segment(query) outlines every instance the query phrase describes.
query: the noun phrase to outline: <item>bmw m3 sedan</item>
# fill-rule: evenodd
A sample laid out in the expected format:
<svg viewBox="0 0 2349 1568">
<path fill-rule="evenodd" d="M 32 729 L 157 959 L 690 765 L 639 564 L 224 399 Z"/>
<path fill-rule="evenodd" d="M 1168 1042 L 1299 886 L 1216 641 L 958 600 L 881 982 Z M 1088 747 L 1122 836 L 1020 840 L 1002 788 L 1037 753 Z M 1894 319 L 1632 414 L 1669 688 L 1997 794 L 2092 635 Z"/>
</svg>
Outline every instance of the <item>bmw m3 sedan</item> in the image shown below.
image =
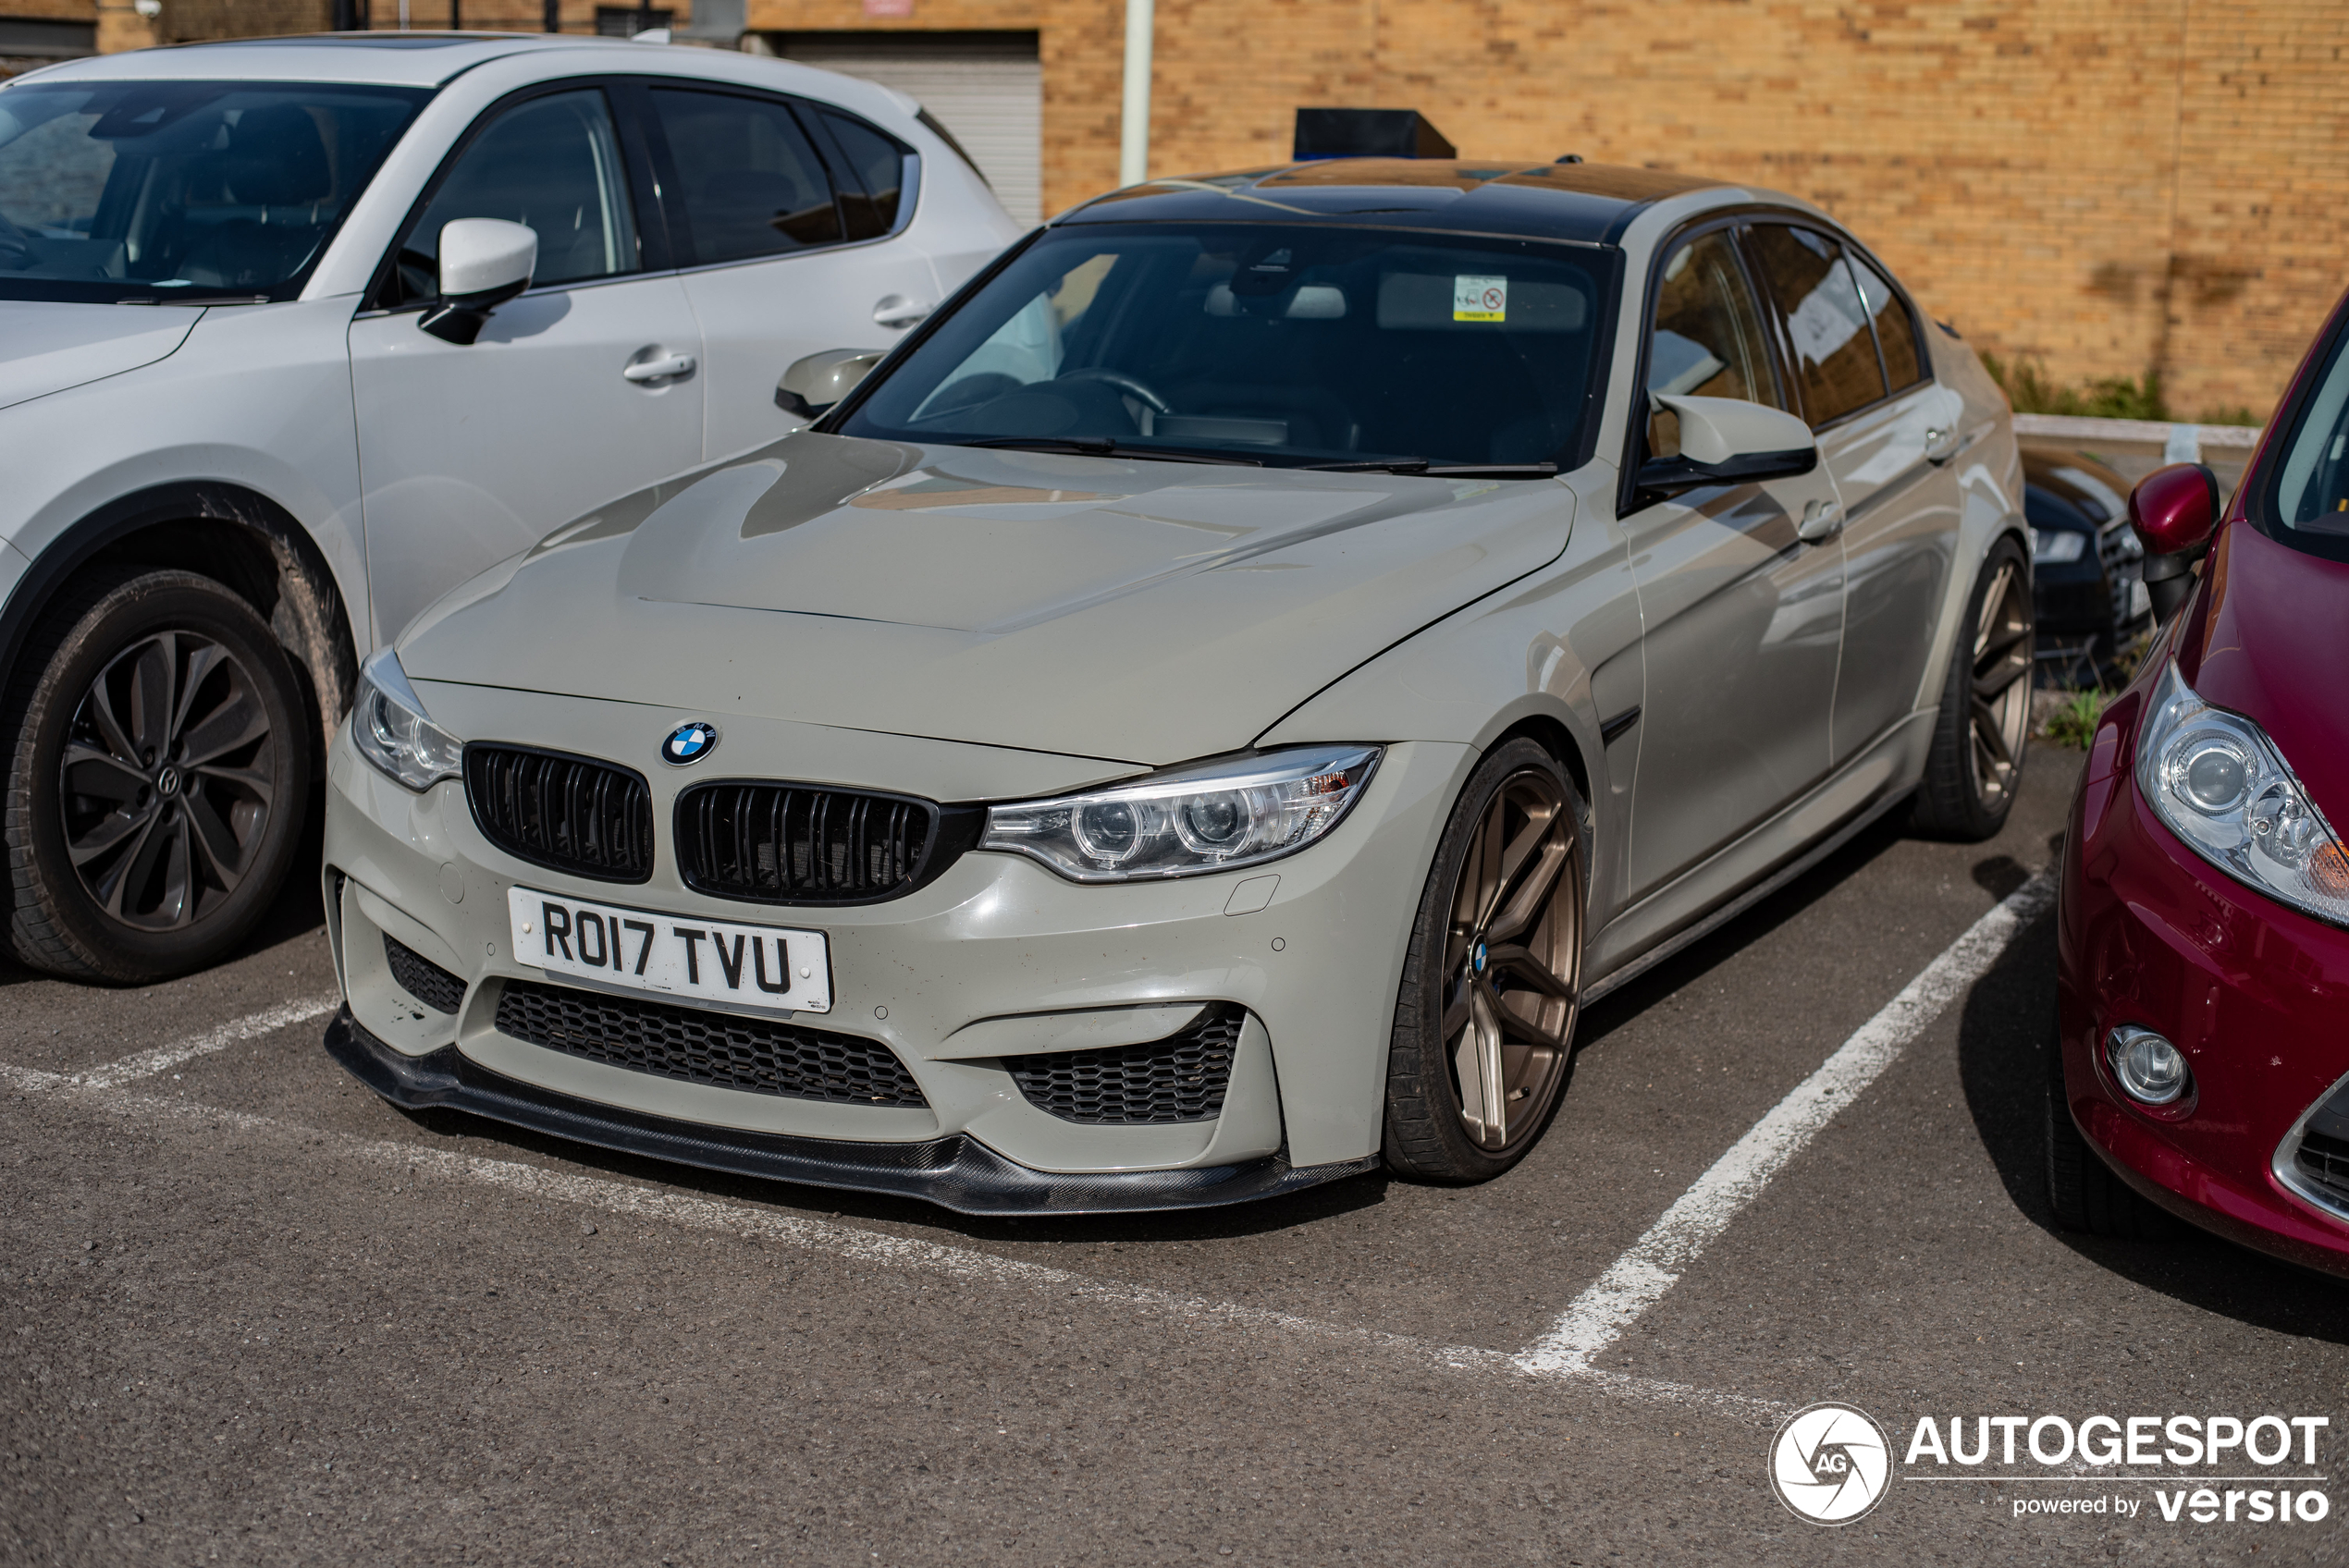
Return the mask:
<svg viewBox="0 0 2349 1568">
<path fill-rule="evenodd" d="M 1634 168 L 1349 159 L 1135 186 L 1081 205 L 1015 245 L 885 358 L 843 350 L 794 364 L 776 398 L 821 416 L 806 431 L 596 509 L 441 599 L 375 658 L 332 753 L 324 888 L 346 999 L 327 1048 L 378 1094 L 693 1164 L 1004 1214 L 1151 1209 L 1258 1198 L 1378 1168 L 1441 1182 L 1489 1180 L 1525 1158 L 1560 1105 L 1582 1008 L 1892 811 L 1939 835 L 1984 837 L 2005 818 L 2023 759 L 2033 615 L 2023 478 L 2006 405 L 1966 346 L 1920 313 L 1877 257 L 1815 208 L 1769 192 Z"/>
</svg>

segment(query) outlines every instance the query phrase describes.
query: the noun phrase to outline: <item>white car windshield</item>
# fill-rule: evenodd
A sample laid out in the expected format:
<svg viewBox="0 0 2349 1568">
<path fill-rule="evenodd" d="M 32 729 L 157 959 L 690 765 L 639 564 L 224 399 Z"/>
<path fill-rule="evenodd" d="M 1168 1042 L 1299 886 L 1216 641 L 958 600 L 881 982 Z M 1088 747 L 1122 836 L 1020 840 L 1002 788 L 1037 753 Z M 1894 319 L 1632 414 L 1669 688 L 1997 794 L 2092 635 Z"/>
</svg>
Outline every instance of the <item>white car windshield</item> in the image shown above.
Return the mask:
<svg viewBox="0 0 2349 1568">
<path fill-rule="evenodd" d="M 17 86 L 0 94 L 0 298 L 109 302 L 286 295 L 308 273 L 341 219 L 428 93 L 419 90 L 311 84 L 164 81 Z"/>
<path fill-rule="evenodd" d="M 1571 466 L 1596 392 L 1593 349 L 1609 269 L 1600 250 L 1543 241 L 1300 225 L 1175 226 L 1087 224 L 1047 233 L 956 310 L 837 423 L 842 434 L 938 443 L 1182 455 L 1285 466 Z"/>
</svg>

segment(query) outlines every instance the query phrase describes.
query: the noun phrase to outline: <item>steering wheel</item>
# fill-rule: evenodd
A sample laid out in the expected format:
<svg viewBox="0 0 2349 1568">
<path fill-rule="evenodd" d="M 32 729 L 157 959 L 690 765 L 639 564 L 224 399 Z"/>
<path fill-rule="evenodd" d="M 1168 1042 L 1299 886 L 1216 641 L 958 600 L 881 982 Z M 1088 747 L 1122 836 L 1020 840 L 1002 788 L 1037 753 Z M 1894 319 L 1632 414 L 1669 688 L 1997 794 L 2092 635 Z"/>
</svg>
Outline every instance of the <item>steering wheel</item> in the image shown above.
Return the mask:
<svg viewBox="0 0 2349 1568">
<path fill-rule="evenodd" d="M 1062 381 L 1093 381 L 1108 385 L 1136 398 L 1159 414 L 1171 414 L 1171 406 L 1160 394 L 1134 376 L 1116 370 L 1101 367 L 1090 367 L 1069 372 L 1056 378 Z"/>
</svg>

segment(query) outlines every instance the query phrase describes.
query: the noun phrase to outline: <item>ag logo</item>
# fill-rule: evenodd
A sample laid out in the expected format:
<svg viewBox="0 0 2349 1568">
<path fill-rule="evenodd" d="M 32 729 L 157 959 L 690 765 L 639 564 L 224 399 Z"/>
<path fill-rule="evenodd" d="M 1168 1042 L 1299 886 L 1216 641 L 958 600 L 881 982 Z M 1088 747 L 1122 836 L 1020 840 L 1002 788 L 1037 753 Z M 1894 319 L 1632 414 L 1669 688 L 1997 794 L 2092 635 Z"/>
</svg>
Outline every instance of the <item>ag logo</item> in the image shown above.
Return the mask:
<svg viewBox="0 0 2349 1568">
<path fill-rule="evenodd" d="M 1810 1523 L 1841 1526 L 1865 1515 L 1880 1502 L 1890 1476 L 1888 1439 L 1872 1417 L 1851 1406 L 1823 1402 L 1797 1413 L 1779 1428 L 1771 1449 L 1771 1477 L 1778 1498 L 1790 1511 Z"/>
<path fill-rule="evenodd" d="M 662 741 L 660 751 L 663 760 L 670 765 L 683 766 L 695 762 L 714 748 L 719 738 L 718 729 L 707 722 L 695 720 L 680 725 Z"/>
</svg>

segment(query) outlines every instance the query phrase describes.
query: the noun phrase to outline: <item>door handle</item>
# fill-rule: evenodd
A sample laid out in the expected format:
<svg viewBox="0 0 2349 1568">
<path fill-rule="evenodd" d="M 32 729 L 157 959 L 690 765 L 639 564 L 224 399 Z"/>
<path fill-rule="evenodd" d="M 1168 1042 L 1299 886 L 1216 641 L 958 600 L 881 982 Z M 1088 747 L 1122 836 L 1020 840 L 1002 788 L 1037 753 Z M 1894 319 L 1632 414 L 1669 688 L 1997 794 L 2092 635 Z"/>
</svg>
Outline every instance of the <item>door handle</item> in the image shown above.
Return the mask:
<svg viewBox="0 0 2349 1568">
<path fill-rule="evenodd" d="M 929 304 L 912 300 L 903 295 L 892 293 L 877 302 L 873 315 L 876 324 L 890 328 L 908 327 L 920 322 L 931 312 L 932 307 Z"/>
<path fill-rule="evenodd" d="M 1934 427 L 1925 432 L 1924 448 L 1927 459 L 1937 464 L 1946 462 L 1958 453 L 1961 444 L 1958 434 L 1953 427 Z"/>
<path fill-rule="evenodd" d="M 1842 531 L 1846 517 L 1845 508 L 1839 501 L 1814 499 L 1806 503 L 1802 520 L 1798 525 L 1798 537 L 1803 541 L 1815 543 L 1832 539 Z"/>
<path fill-rule="evenodd" d="M 623 378 L 634 384 L 645 384 L 683 377 L 693 373 L 697 364 L 694 355 L 644 349 L 622 369 Z"/>
</svg>

